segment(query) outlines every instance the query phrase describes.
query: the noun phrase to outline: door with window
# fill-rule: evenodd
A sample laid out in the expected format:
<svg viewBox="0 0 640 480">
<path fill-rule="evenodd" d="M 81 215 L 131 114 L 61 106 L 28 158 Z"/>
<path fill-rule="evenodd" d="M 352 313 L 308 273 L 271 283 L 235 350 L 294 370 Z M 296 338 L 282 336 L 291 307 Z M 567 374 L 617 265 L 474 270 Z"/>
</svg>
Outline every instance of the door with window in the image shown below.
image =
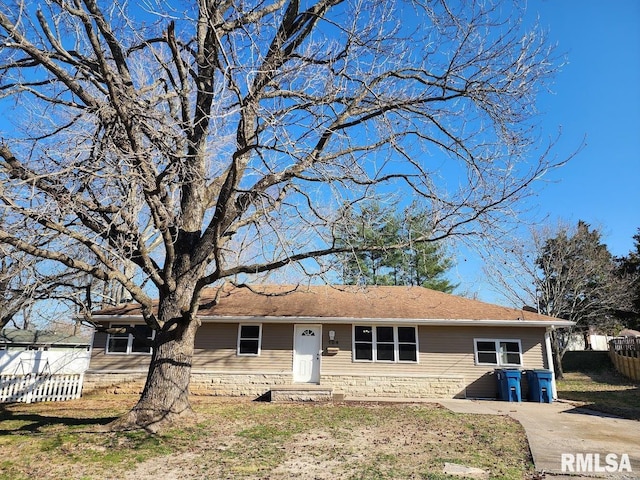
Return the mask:
<svg viewBox="0 0 640 480">
<path fill-rule="evenodd" d="M 320 377 L 321 328 L 320 326 L 296 325 L 294 331 L 293 379 L 295 383 L 319 383 Z"/>
</svg>

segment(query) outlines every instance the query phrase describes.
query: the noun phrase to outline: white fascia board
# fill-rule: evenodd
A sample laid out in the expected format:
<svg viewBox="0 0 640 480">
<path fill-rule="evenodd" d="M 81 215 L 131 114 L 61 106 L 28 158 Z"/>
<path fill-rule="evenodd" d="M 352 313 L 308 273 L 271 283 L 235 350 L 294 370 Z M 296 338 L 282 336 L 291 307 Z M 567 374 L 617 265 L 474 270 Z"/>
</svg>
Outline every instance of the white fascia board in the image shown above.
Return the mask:
<svg viewBox="0 0 640 480">
<path fill-rule="evenodd" d="M 497 326 L 506 327 L 565 327 L 574 326 L 574 322 L 559 319 L 555 321 L 529 320 L 492 320 L 454 319 L 426 319 L 404 318 L 363 318 L 341 317 L 292 317 L 270 316 L 199 316 L 200 320 L 204 323 L 279 323 L 320 324 L 324 323 L 341 324 L 367 323 L 380 324 L 396 324 L 400 323 L 414 325 L 437 326 L 462 326 L 493 327 Z M 141 315 L 117 315 L 115 316 L 93 317 L 100 321 L 121 322 L 145 322 Z"/>
<path fill-rule="evenodd" d="M 358 323 L 393 324 L 403 323 L 415 325 L 438 326 L 506 326 L 529 327 L 558 327 L 571 326 L 575 323 L 563 320 L 552 321 L 530 320 L 484 320 L 462 319 L 433 319 L 399 318 L 363 318 L 341 317 L 288 317 L 266 316 L 201 316 L 201 321 L 209 323 L 246 322 L 279 323 L 319 323 L 350 324 Z"/>
<path fill-rule="evenodd" d="M 91 319 L 100 322 L 108 322 L 131 323 L 145 323 L 144 317 L 141 315 L 93 315 Z"/>
</svg>

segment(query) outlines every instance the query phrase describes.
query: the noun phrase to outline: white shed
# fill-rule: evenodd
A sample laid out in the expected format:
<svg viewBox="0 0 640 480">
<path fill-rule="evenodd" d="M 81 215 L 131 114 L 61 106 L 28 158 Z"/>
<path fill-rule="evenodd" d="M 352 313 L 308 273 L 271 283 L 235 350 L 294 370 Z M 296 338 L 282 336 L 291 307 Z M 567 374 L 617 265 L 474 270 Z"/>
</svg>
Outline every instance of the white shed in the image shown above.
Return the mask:
<svg viewBox="0 0 640 480">
<path fill-rule="evenodd" d="M 0 333 L 0 402 L 25 402 L 63 400 L 78 398 L 81 392 L 84 373 L 88 368 L 90 357 L 90 339 L 76 336 L 44 331 L 12 329 L 3 329 Z"/>
</svg>

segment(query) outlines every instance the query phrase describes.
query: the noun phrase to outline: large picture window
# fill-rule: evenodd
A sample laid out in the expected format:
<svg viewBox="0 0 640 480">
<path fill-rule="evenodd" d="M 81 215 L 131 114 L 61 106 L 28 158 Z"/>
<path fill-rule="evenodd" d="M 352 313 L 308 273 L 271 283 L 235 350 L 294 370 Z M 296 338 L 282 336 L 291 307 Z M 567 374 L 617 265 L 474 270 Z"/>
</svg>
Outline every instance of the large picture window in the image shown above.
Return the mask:
<svg viewBox="0 0 640 480">
<path fill-rule="evenodd" d="M 147 325 L 136 325 L 114 324 L 109 327 L 115 329 L 123 329 L 122 331 L 108 334 L 107 339 L 106 352 L 112 354 L 151 354 L 151 348 L 148 344 L 154 337 L 154 331 Z M 132 326 L 137 335 L 129 333 L 123 330 Z"/>
<path fill-rule="evenodd" d="M 506 366 L 522 366 L 522 357 L 521 344 L 520 340 L 486 339 L 474 339 L 475 358 L 476 364 L 481 365 Z"/>
<path fill-rule="evenodd" d="M 238 337 L 237 354 L 240 355 L 244 355 L 255 356 L 260 354 L 261 344 L 261 324 L 253 325 L 245 325 L 239 325 Z"/>
<path fill-rule="evenodd" d="M 386 326 L 364 325 L 354 325 L 353 330 L 353 360 L 358 361 L 395 362 L 418 362 L 418 348 L 416 327 L 412 326 Z"/>
</svg>

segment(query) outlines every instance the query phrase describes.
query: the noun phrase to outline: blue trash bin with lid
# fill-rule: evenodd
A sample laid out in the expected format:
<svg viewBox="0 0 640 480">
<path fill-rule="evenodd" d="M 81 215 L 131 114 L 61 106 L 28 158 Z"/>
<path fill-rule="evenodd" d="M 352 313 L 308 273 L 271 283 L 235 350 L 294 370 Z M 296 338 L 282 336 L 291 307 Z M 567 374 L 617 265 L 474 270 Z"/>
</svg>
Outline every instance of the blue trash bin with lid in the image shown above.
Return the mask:
<svg viewBox="0 0 640 480">
<path fill-rule="evenodd" d="M 512 402 L 521 402 L 521 388 L 520 384 L 521 378 L 521 371 L 517 369 L 496 369 L 495 372 L 498 384 L 498 397 L 500 400 Z"/>
<path fill-rule="evenodd" d="M 551 370 L 541 369 L 527 370 L 527 379 L 529 388 L 528 395 L 528 400 L 533 402 L 550 403 L 552 402 L 552 374 Z"/>
</svg>

